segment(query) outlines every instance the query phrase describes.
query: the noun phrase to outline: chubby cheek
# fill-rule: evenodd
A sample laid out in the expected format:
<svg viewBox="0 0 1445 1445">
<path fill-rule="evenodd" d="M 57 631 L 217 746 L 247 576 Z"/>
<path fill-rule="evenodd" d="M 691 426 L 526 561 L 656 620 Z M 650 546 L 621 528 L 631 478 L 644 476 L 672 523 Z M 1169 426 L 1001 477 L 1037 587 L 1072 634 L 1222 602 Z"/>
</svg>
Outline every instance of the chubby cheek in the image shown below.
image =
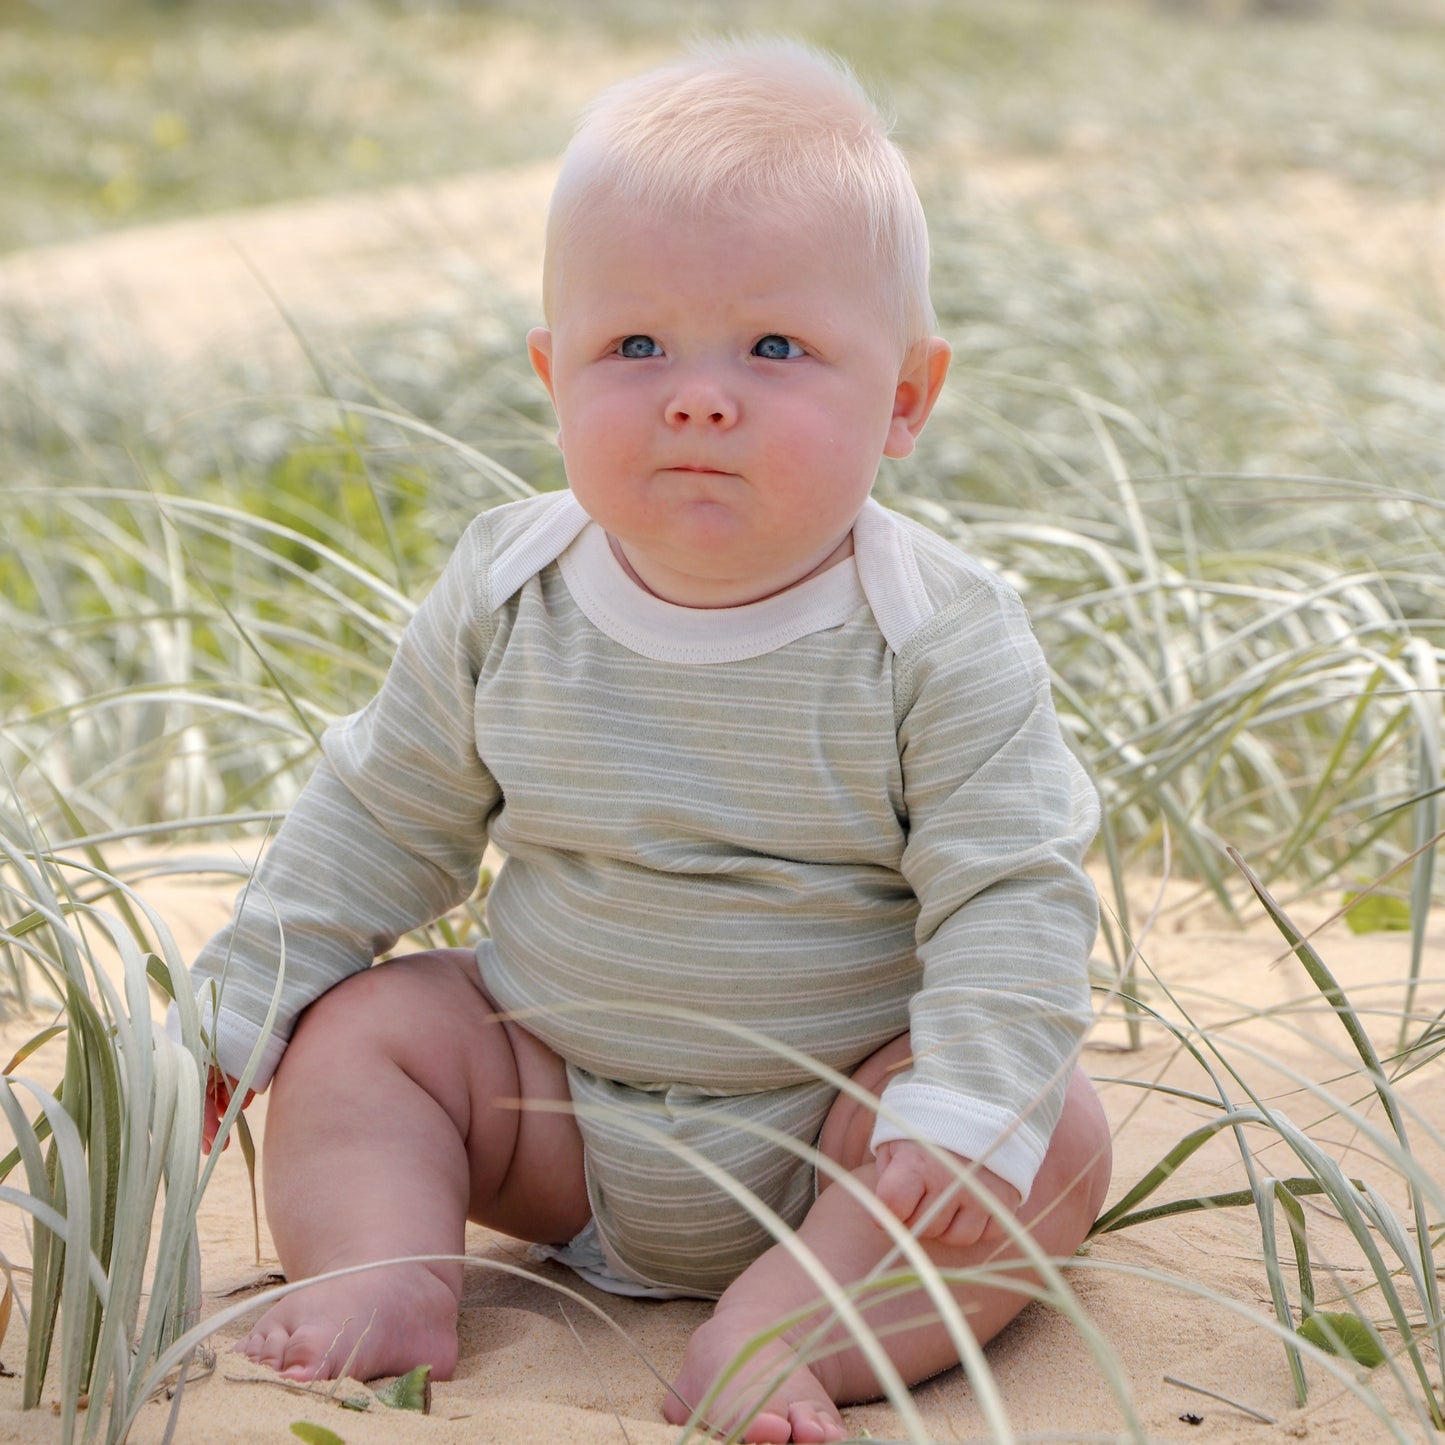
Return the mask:
<svg viewBox="0 0 1445 1445">
<path fill-rule="evenodd" d="M 562 447 L 564 466 L 569 486 L 578 500 L 592 518 L 613 531 L 613 521 L 621 522 L 624 513 L 637 505 L 636 476 L 639 454 L 637 439 L 613 419 L 610 424 L 604 419 L 585 419 L 574 417 L 562 426 Z"/>
<path fill-rule="evenodd" d="M 815 442 L 814 455 L 822 459 L 837 485 L 845 487 L 872 486 L 888 433 L 888 419 L 855 414 L 850 417 L 845 415 L 844 420 L 821 431 Z"/>
<path fill-rule="evenodd" d="M 580 477 L 585 477 L 606 466 L 610 458 L 613 462 L 636 444 L 634 437 L 630 436 L 624 409 L 606 404 L 605 400 L 591 397 L 559 398 L 559 439 L 570 480 L 574 480 L 574 471 Z"/>
<path fill-rule="evenodd" d="M 855 386 L 840 386 L 820 391 L 809 399 L 810 404 L 794 413 L 789 428 L 798 444 L 806 444 L 815 455 L 827 458 L 833 465 L 844 465 L 854 469 L 871 465 L 882 452 L 892 418 L 891 395 L 885 395 L 881 388 L 862 388 Z"/>
</svg>

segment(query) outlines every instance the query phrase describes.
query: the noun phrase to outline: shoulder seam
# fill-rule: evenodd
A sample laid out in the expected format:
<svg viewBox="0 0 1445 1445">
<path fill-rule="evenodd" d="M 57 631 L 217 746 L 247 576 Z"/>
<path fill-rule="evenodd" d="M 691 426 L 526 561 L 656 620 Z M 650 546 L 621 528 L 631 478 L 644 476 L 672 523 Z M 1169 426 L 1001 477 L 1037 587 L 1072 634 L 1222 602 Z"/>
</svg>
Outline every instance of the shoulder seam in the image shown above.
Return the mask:
<svg viewBox="0 0 1445 1445">
<path fill-rule="evenodd" d="M 588 516 L 570 492 L 543 495 L 547 501 L 538 503 L 536 516 L 497 555 L 488 550 L 486 609 L 494 613 L 531 577 L 555 560 L 588 523 Z"/>
<path fill-rule="evenodd" d="M 880 631 L 896 655 L 915 632 L 935 611 L 914 556 L 913 541 L 897 516 L 870 498 L 854 523 L 855 553 L 859 580 Z"/>
<path fill-rule="evenodd" d="M 951 627 L 958 625 L 958 619 L 986 600 L 992 600 L 1001 618 L 1012 611 L 1016 620 L 1013 626 L 1005 625 L 1006 645 L 1017 655 L 1019 651 L 1017 628 L 1032 633 L 1026 609 L 1015 591 L 991 575 L 979 575 L 958 595 L 939 608 L 908 637 L 905 649 L 896 653 L 894 667 L 894 700 L 895 724 L 900 726 L 912 705 L 916 671 L 922 656 L 936 639 Z M 1049 684 L 1047 668 L 1040 654 L 1037 664 L 1045 686 Z"/>
<path fill-rule="evenodd" d="M 1013 592 L 996 574 L 949 540 L 910 518 L 893 512 L 870 499 L 855 524 L 855 545 L 860 581 L 881 633 L 894 653 L 901 654 L 932 621 L 983 594 L 1001 596 Z M 952 572 L 952 580 L 941 586 L 942 597 L 933 596 L 921 563 Z"/>
<path fill-rule="evenodd" d="M 481 565 L 477 570 L 469 600 L 473 621 L 481 635 L 489 645 L 495 631 L 495 613 L 487 604 L 490 593 L 493 568 L 492 521 L 490 512 L 484 512 L 475 517 L 472 526 L 479 534 Z"/>
</svg>

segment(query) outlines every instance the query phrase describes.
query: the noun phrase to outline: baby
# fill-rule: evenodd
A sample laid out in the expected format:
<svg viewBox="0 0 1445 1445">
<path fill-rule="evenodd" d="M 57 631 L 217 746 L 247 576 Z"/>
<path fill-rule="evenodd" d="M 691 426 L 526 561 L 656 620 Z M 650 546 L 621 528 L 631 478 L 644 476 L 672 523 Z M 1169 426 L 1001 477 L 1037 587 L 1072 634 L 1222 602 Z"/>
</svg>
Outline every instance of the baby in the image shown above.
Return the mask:
<svg viewBox="0 0 1445 1445">
<path fill-rule="evenodd" d="M 729 1382 L 706 1414 L 756 1441 L 844 1439 L 838 1405 L 878 1397 L 874 1368 L 819 1302 L 819 1287 L 774 1235 L 781 1218 L 845 1288 L 896 1255 L 888 1231 L 839 1177 L 849 1175 L 945 1269 L 1019 1256 L 995 1212 L 1012 1210 L 1045 1253 L 1067 1258 L 1087 1234 L 1109 1178 L 1109 1130 L 1075 1056 L 1090 1016 L 1086 964 L 1098 919 L 1081 858 L 1096 826 L 1097 800 L 1058 732 L 1046 670 L 1018 598 L 989 570 L 869 499 L 881 456 L 907 457 L 943 386 L 950 351 L 932 332 L 926 226 L 906 165 L 870 102 L 843 67 L 794 43 L 716 44 L 607 92 L 588 111 L 564 160 L 548 222 L 544 327 L 528 335 L 531 362 L 554 402 L 569 487 L 478 516 L 408 628 L 377 698 L 327 733 L 323 758 L 225 929 L 196 963 L 217 1059 L 206 1135 L 280 1002 L 252 1082 L 272 1086 L 263 1154 L 267 1219 L 290 1279 L 402 1256 L 462 1254 L 468 1219 L 541 1246 L 604 1290 L 718 1300 L 692 1339 L 663 1413 L 681 1423 L 753 1335 L 803 1312 L 761 1355 L 773 1388 Z M 462 1265 L 416 1262 L 355 1273 L 286 1296 L 239 1347 L 291 1378 L 455 1370 Z M 922 1291 L 863 1303 L 863 1316 L 909 1384 L 958 1362 L 953 1338 Z M 370 964 L 398 939 L 469 896 L 489 838 L 507 857 L 488 898 L 489 940 Z M 956 1297 L 977 1339 L 987 1341 L 1026 1303 L 1020 1291 L 959 1284 Z"/>
</svg>

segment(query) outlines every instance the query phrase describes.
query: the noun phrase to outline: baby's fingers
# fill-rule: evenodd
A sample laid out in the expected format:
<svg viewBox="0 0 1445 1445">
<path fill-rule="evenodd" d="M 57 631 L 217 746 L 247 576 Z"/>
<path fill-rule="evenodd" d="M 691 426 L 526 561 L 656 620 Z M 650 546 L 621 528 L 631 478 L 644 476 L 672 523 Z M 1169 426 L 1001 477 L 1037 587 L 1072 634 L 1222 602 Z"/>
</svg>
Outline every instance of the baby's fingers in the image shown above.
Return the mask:
<svg viewBox="0 0 1445 1445">
<path fill-rule="evenodd" d="M 202 1150 L 206 1155 L 211 1152 L 219 1126 L 219 1112 L 215 1095 L 208 1089 L 204 1103 L 202 1137 Z M 229 1144 L 229 1137 L 222 1144 L 223 1151 Z"/>
<path fill-rule="evenodd" d="M 235 1081 L 213 1069 L 207 1081 L 203 1112 L 202 1147 L 204 1153 L 210 1153 L 219 1129 L 221 1116 L 230 1105 L 235 1085 Z M 254 1090 L 248 1090 L 242 1104 L 242 1108 L 248 1107 L 254 1097 Z M 222 1142 L 222 1149 L 229 1147 L 229 1136 Z"/>
<path fill-rule="evenodd" d="M 934 1212 L 933 1217 L 915 1231 L 919 1238 L 955 1249 L 964 1249 L 1002 1236 L 1002 1231 L 987 1208 L 974 1201 L 956 1203 L 951 1200 Z"/>
<path fill-rule="evenodd" d="M 927 1182 L 923 1172 L 906 1153 L 900 1157 L 891 1158 L 882 1164 L 875 1186 L 875 1195 L 899 1220 L 906 1224 L 912 1219 L 919 1206 L 927 1196 Z"/>
</svg>

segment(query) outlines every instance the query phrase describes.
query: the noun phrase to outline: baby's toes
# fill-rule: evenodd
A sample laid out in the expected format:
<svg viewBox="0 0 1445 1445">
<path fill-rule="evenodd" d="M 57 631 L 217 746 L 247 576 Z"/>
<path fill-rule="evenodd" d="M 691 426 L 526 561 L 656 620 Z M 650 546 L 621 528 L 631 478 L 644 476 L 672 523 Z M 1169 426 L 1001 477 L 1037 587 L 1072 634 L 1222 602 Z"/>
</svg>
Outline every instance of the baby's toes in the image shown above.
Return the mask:
<svg viewBox="0 0 1445 1445">
<path fill-rule="evenodd" d="M 824 1406 L 812 1400 L 794 1401 L 789 1407 L 788 1416 L 792 1442 L 807 1442 L 812 1445 L 816 1442 L 839 1442 L 848 1438 L 848 1432 L 835 1408 L 830 1405 Z"/>
<path fill-rule="evenodd" d="M 245 1355 L 254 1362 L 276 1369 L 280 1367 L 290 1332 L 283 1328 L 263 1324 L 252 1330 L 250 1334 L 233 1346 L 234 1350 Z"/>
<path fill-rule="evenodd" d="M 274 1367 L 285 1378 L 300 1381 L 309 1381 L 319 1378 L 329 1378 L 338 1373 L 345 1356 L 338 1351 L 339 1339 L 332 1331 L 311 1327 L 301 1327 L 290 1333 L 279 1361 Z"/>
<path fill-rule="evenodd" d="M 269 1367 L 287 1378 L 300 1381 L 311 1381 L 325 1368 L 331 1340 L 322 1338 L 320 1332 L 304 1327 L 293 1328 L 285 1323 L 262 1320 L 254 1331 L 234 1347 L 254 1362 Z"/>
<path fill-rule="evenodd" d="M 783 1445 L 797 1438 L 792 1432 L 792 1425 L 788 1413 L 774 1409 L 764 1409 L 752 1417 L 743 1429 L 740 1438 L 748 1445 Z M 727 1428 L 715 1423 L 712 1428 L 721 1433 Z"/>
</svg>

